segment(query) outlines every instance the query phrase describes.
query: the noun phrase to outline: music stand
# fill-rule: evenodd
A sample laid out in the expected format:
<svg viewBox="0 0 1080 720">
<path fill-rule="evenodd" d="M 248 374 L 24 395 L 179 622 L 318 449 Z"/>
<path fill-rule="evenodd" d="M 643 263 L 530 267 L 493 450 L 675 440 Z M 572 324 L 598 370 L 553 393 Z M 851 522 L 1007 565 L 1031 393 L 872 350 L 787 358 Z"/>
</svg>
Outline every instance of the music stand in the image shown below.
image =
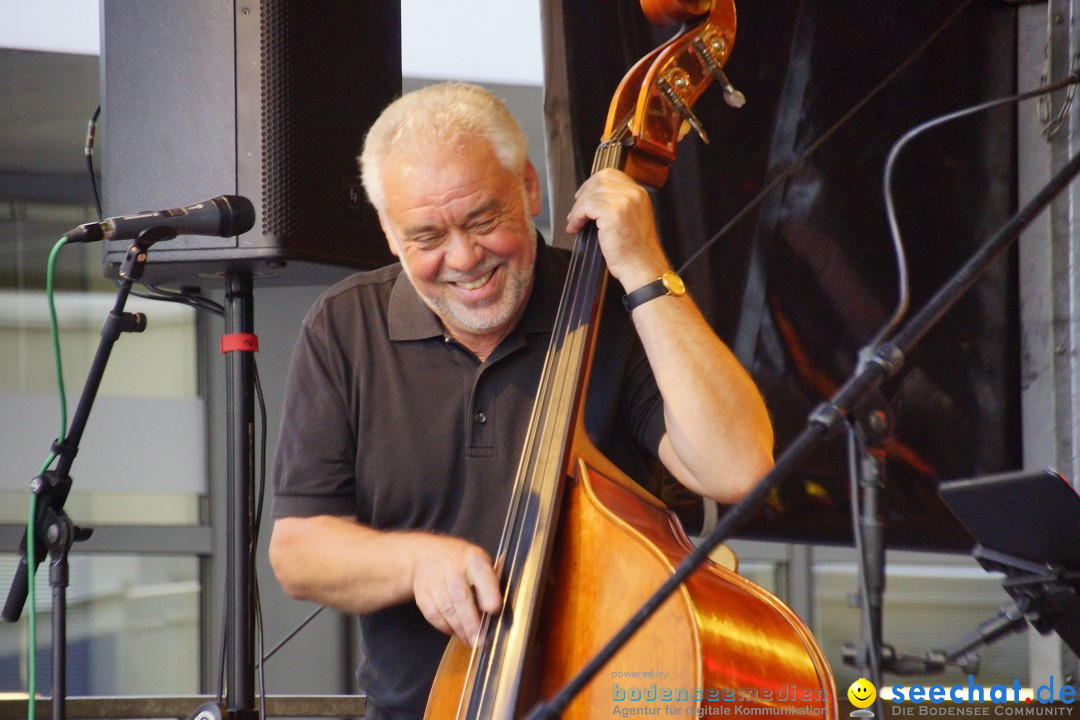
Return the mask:
<svg viewBox="0 0 1080 720">
<path fill-rule="evenodd" d="M 941 499 L 977 542 L 971 554 L 988 572 L 1001 572 L 1006 576 L 1002 584 L 1032 626 L 1042 634 L 1055 631 L 1074 653 L 1080 653 L 1080 557 L 1080 496 L 1062 476 L 1051 469 L 1036 471 L 1018 471 L 944 483 L 938 488 Z"/>
</svg>

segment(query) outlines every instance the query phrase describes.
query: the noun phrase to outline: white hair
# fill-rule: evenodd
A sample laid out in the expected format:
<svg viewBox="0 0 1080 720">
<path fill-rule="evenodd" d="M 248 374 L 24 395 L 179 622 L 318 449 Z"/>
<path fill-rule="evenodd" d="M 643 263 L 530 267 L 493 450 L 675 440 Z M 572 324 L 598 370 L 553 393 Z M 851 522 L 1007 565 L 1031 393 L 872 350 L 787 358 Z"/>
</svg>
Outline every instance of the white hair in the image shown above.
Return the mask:
<svg viewBox="0 0 1080 720">
<path fill-rule="evenodd" d="M 359 160 L 362 181 L 370 201 L 380 213 L 386 208 L 382 174 L 384 162 L 392 153 L 407 149 L 412 152 L 460 146 L 471 140 L 482 139 L 490 143 L 501 165 L 517 175 L 523 172 L 527 158 L 527 141 L 516 120 L 498 97 L 480 86 L 464 83 L 443 83 L 430 86 L 405 94 L 386 107 L 368 131 Z"/>
</svg>

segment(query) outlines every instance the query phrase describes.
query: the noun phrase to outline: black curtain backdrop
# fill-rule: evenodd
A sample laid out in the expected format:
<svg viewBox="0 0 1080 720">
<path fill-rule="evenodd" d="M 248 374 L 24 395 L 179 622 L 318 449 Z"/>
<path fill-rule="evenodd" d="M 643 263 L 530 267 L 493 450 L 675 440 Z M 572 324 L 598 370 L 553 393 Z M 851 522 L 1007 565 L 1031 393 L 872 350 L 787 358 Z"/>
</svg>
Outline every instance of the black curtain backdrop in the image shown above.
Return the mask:
<svg viewBox="0 0 1080 720">
<path fill-rule="evenodd" d="M 778 452 L 804 427 L 808 413 L 852 373 L 856 355 L 892 312 L 896 297 L 896 269 L 884 208 L 881 176 L 889 147 L 907 130 L 930 118 L 1015 91 L 1015 9 L 1003 2 L 973 2 L 937 40 L 783 183 L 684 273 L 686 283 L 714 326 L 750 369 L 765 394 L 777 430 Z M 820 136 L 896 68 L 960 6 L 939 0 L 807 0 L 787 2 L 744 0 L 738 3 L 737 39 L 725 72 L 749 100 L 742 110 L 729 108 L 715 84 L 694 109 L 712 138 L 707 147 L 692 133 L 682 142 L 670 178 L 654 199 L 664 244 L 677 267 L 740 211 L 776 173 L 790 166 Z M 938 482 L 1016 468 L 1021 464 L 1015 252 L 1001 262 L 923 340 L 877 400 L 891 417 L 882 508 L 890 547 L 966 551 L 972 542 L 936 497 Z M 912 310 L 917 310 L 1011 213 L 1015 205 L 1015 112 L 1009 107 L 936 129 L 910 145 L 898 162 L 894 198 L 911 268 Z M 635 0 L 562 0 L 571 124 L 578 180 L 588 172 L 614 89 L 631 64 L 676 32 L 650 26 Z M 740 536 L 815 543 L 851 543 L 849 493 L 843 437 L 826 446 L 775 494 Z"/>
</svg>

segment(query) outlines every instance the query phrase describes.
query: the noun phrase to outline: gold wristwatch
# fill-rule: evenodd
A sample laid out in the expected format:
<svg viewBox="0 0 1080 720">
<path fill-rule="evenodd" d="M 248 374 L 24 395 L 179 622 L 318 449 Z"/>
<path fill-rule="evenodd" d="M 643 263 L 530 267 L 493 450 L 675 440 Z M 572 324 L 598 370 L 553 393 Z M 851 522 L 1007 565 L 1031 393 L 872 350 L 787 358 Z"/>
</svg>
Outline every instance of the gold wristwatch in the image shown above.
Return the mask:
<svg viewBox="0 0 1080 720">
<path fill-rule="evenodd" d="M 667 271 L 656 280 L 647 284 L 640 288 L 623 296 L 622 301 L 624 307 L 629 312 L 646 302 L 655 298 L 667 295 L 680 296 L 686 294 L 685 286 L 681 278 L 674 271 Z"/>
</svg>

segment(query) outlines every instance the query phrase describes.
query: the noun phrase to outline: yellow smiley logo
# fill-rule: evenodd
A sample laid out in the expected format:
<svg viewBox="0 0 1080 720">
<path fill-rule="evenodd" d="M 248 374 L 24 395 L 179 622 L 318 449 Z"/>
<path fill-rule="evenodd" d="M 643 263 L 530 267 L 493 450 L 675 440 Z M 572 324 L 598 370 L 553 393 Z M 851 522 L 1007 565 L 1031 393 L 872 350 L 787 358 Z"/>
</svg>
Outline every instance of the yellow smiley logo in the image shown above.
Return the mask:
<svg viewBox="0 0 1080 720">
<path fill-rule="evenodd" d="M 848 698 L 852 705 L 858 708 L 865 708 L 873 703 L 876 697 L 876 689 L 874 685 L 864 678 L 860 678 L 851 684 L 847 692 Z"/>
</svg>

